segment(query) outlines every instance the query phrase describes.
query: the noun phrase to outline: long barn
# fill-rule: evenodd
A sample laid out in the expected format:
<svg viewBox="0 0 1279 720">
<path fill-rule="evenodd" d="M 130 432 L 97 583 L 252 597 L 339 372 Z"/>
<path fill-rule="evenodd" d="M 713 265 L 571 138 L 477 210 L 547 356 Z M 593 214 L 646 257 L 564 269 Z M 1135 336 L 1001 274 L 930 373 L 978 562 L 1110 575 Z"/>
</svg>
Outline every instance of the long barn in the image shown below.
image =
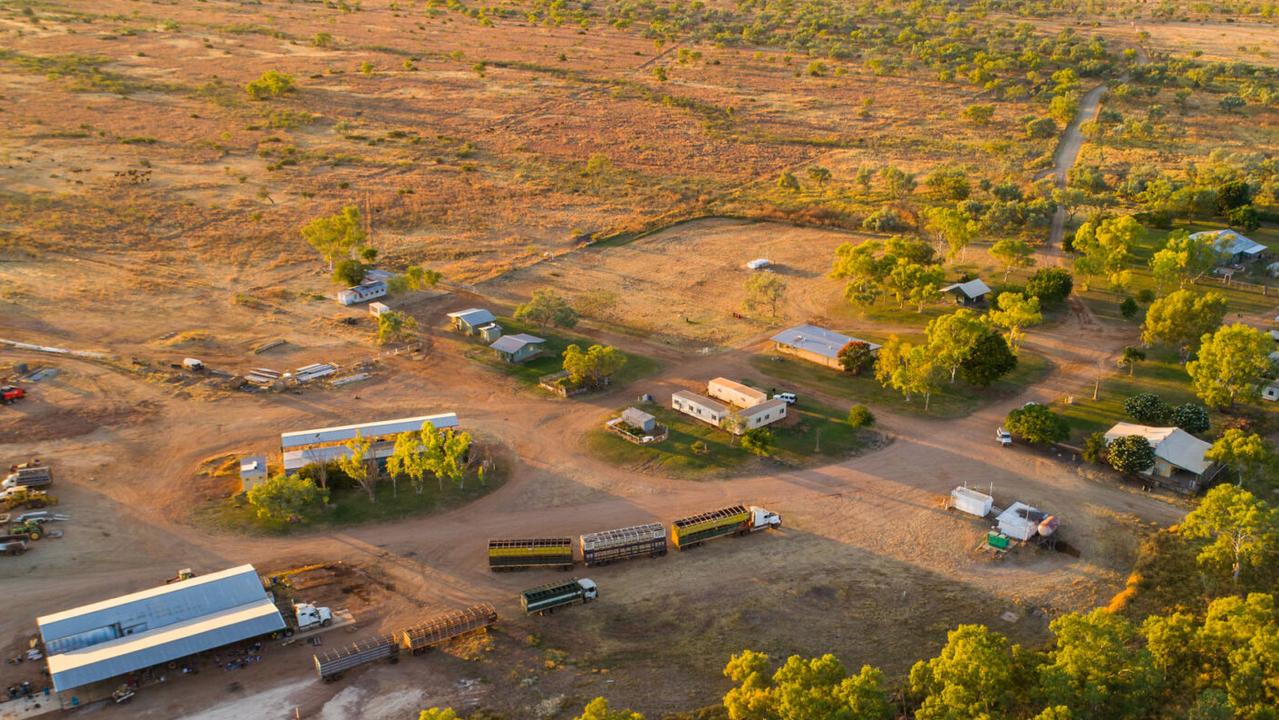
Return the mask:
<svg viewBox="0 0 1279 720">
<path fill-rule="evenodd" d="M 95 696 L 91 686 L 216 648 L 283 630 L 286 624 L 252 565 L 243 565 L 36 618 L 54 689 L 60 693 L 83 688 L 88 700 Z M 110 689 L 99 687 L 97 695 L 109 694 Z"/>
</svg>

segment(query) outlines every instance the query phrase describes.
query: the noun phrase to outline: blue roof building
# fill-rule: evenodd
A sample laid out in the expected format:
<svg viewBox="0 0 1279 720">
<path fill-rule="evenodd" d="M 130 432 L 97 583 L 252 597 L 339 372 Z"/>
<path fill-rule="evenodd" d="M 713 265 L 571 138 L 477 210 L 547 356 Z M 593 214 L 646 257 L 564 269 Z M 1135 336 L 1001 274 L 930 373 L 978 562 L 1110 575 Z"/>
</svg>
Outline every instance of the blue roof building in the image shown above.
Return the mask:
<svg viewBox="0 0 1279 720">
<path fill-rule="evenodd" d="M 252 565 L 244 565 L 36 618 L 55 691 L 60 692 L 110 679 L 226 645 L 285 629 L 284 620 Z"/>
</svg>

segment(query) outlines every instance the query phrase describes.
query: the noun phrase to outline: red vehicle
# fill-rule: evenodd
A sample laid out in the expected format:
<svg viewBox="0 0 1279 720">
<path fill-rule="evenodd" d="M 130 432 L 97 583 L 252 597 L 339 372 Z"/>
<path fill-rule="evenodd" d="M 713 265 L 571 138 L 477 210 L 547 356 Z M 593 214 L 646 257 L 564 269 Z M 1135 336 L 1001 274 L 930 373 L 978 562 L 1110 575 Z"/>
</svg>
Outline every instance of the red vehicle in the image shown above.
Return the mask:
<svg viewBox="0 0 1279 720">
<path fill-rule="evenodd" d="M 0 404 L 10 404 L 25 397 L 25 390 L 16 386 L 6 385 L 0 387 Z"/>
</svg>

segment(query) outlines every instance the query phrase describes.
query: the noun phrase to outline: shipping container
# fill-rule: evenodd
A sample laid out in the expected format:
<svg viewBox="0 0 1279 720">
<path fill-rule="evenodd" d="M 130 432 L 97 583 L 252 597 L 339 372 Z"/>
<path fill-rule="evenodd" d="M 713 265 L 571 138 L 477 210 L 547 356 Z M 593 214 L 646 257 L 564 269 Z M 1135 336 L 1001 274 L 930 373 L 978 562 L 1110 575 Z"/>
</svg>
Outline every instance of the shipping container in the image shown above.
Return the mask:
<svg viewBox="0 0 1279 720">
<path fill-rule="evenodd" d="M 488 556 L 490 569 L 494 571 L 514 570 L 535 567 L 556 567 L 568 569 L 574 565 L 573 544 L 572 538 L 546 538 L 490 540 L 488 546 Z"/>
<path fill-rule="evenodd" d="M 667 543 L 664 527 L 659 523 L 646 524 L 586 534 L 579 537 L 583 561 L 588 566 L 602 565 L 612 562 L 639 557 L 653 557 L 667 554 Z"/>
</svg>

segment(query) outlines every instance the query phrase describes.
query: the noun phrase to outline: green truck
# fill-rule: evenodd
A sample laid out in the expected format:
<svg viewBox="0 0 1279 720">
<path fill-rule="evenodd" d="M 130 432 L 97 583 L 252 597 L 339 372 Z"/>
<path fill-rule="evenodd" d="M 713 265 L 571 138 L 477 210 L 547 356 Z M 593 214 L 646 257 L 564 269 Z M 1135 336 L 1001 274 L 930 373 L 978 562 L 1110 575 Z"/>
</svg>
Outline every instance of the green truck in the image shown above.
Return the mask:
<svg viewBox="0 0 1279 720">
<path fill-rule="evenodd" d="M 758 506 L 748 506 L 737 505 L 675 520 L 671 526 L 671 542 L 678 549 L 687 549 L 712 539 L 728 535 L 742 535 L 764 529 L 781 528 L 781 516 Z"/>
<path fill-rule="evenodd" d="M 598 587 L 592 580 L 575 578 L 568 581 L 553 583 L 533 588 L 521 593 L 521 604 L 528 614 L 542 614 L 551 613 L 558 607 L 574 604 L 584 604 L 598 598 Z"/>
</svg>

